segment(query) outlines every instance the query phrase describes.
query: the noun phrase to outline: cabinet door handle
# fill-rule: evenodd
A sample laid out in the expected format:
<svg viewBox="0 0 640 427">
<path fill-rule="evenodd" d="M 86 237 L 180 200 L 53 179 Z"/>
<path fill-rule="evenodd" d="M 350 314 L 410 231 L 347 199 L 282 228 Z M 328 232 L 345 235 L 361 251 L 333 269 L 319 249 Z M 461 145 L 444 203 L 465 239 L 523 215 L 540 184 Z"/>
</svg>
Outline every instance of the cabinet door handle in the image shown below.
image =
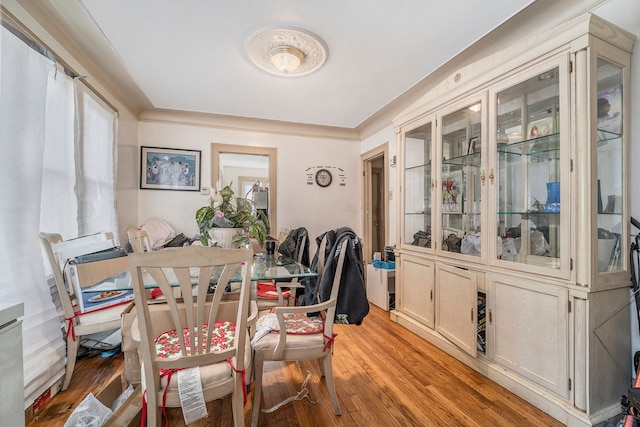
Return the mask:
<svg viewBox="0 0 640 427">
<path fill-rule="evenodd" d="M 473 324 L 474 318 L 474 310 L 475 309 L 471 308 L 471 314 L 470 312 L 471 316 L 470 319 Z"/>
<path fill-rule="evenodd" d="M 431 189 L 434 190 L 436 186 L 435 181 L 433 178 L 431 181 Z"/>
<path fill-rule="evenodd" d="M 433 290 L 430 290 L 430 300 L 432 303 L 433 299 Z"/>
<path fill-rule="evenodd" d="M 492 168 L 489 176 L 491 184 L 493 185 L 494 183 L 495 176 L 494 171 Z"/>
<path fill-rule="evenodd" d="M 492 310 L 489 310 L 489 323 L 492 324 Z"/>
<path fill-rule="evenodd" d="M 485 177 L 485 172 L 484 169 L 481 173 L 480 180 L 481 178 L 482 185 L 485 185 L 486 175 Z"/>
</svg>

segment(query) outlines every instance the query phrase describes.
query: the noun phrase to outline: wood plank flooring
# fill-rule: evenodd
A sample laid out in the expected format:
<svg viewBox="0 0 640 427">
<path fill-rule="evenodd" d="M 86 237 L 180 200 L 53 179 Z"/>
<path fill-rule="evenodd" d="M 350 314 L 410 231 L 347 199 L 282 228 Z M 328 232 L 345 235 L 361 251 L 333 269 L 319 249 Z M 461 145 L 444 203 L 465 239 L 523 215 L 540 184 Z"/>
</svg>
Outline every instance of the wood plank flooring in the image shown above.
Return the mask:
<svg viewBox="0 0 640 427">
<path fill-rule="evenodd" d="M 263 408 L 267 408 L 298 392 L 308 370 L 314 373 L 308 385 L 312 399 L 320 399 L 315 405 L 306 400 L 293 402 L 272 413 L 261 413 L 259 426 L 493 426 L 543 426 L 554 427 L 562 424 L 390 320 L 388 313 L 372 305 L 370 313 L 361 326 L 336 325 L 338 335 L 334 355 L 334 377 L 342 412 L 341 417 L 334 414 L 326 389 L 324 380 L 319 379 L 319 368 L 315 362 L 286 363 L 282 362 L 265 363 Z M 28 427 L 63 426 L 66 419 L 89 391 L 99 392 L 113 375 L 123 371 L 123 358 L 121 354 L 108 358 L 79 359 L 69 389 L 56 395 Z M 230 398 L 207 404 L 211 416 L 191 426 L 232 426 Z M 185 426 L 180 409 L 169 409 L 169 426 Z M 248 394 L 249 401 L 245 409 L 246 425 L 250 425 L 252 392 Z"/>
</svg>

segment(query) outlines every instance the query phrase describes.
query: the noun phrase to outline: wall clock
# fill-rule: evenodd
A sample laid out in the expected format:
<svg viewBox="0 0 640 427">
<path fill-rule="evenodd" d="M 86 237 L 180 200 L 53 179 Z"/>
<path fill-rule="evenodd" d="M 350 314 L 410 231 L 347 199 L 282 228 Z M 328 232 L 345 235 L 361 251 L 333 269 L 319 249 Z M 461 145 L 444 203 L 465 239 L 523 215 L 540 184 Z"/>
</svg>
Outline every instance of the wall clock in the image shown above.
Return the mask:
<svg viewBox="0 0 640 427">
<path fill-rule="evenodd" d="M 321 187 L 328 187 L 332 182 L 332 175 L 330 171 L 326 169 L 320 169 L 316 172 L 315 177 L 315 182 Z"/>
</svg>

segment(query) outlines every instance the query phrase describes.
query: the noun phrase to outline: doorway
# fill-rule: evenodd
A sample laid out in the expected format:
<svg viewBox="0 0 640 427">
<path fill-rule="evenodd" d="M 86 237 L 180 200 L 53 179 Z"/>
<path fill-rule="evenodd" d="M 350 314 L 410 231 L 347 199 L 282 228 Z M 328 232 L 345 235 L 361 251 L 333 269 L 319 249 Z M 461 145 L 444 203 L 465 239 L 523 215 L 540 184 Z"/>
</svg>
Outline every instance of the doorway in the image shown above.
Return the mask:
<svg viewBox="0 0 640 427">
<path fill-rule="evenodd" d="M 371 261 L 374 253 L 379 252 L 383 255 L 388 236 L 388 197 L 389 192 L 388 175 L 386 168 L 388 156 L 388 142 L 361 155 L 363 175 L 363 223 L 363 260 L 366 264 Z"/>
</svg>

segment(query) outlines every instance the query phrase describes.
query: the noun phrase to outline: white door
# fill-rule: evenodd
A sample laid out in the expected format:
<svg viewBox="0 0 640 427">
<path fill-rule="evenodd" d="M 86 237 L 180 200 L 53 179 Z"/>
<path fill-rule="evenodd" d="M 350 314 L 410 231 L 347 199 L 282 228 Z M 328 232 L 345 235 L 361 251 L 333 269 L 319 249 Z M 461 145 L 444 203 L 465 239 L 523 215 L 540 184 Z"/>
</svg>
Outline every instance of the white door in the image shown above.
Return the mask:
<svg viewBox="0 0 640 427">
<path fill-rule="evenodd" d="M 434 329 L 434 263 L 411 255 L 402 254 L 397 261 L 401 264 L 397 270 L 399 275 L 398 284 L 401 288 L 400 292 L 397 294 L 399 299 L 396 303 L 400 311 L 412 317 L 426 326 Z"/>
<path fill-rule="evenodd" d="M 488 318 L 487 339 L 488 355 L 495 361 L 510 370 L 518 373 L 567 399 L 569 390 L 568 381 L 568 292 L 566 288 L 509 276 L 497 275 L 489 279 Z"/>
<path fill-rule="evenodd" d="M 437 264 L 436 269 L 436 330 L 454 344 L 475 358 L 477 351 L 477 280 L 476 273 L 468 270 L 447 265 Z"/>
</svg>

